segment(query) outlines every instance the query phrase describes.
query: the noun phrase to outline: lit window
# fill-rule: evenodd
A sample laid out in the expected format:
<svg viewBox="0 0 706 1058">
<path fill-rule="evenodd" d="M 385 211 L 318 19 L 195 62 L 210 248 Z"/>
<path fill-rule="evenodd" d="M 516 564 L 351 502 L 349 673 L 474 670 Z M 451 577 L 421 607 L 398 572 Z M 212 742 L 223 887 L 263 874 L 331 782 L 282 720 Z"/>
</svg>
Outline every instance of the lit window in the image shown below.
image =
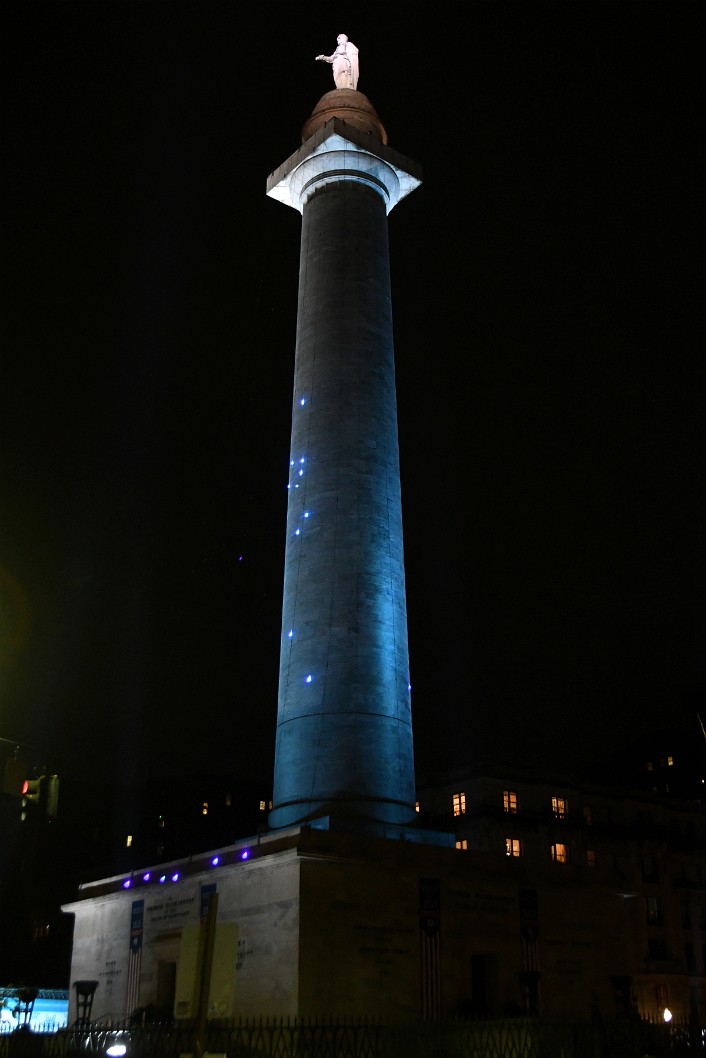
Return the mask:
<svg viewBox="0 0 706 1058">
<path fill-rule="evenodd" d="M 553 796 L 551 800 L 552 802 L 552 810 L 555 817 L 562 819 L 566 818 L 567 812 L 567 803 L 565 798 L 556 796 Z"/>
<path fill-rule="evenodd" d="M 674 763 L 673 757 L 671 755 L 667 757 L 667 766 L 671 767 Z"/>
<path fill-rule="evenodd" d="M 264 800 L 260 800 L 259 805 L 259 810 L 263 813 L 266 809 L 266 801 Z"/>
<path fill-rule="evenodd" d="M 507 856 L 517 858 L 521 856 L 521 844 L 519 839 L 507 837 L 505 840 L 505 848 Z"/>
<path fill-rule="evenodd" d="M 555 843 L 551 845 L 551 856 L 553 861 L 559 863 L 568 863 L 568 852 L 567 845 L 563 843 Z"/>
<path fill-rule="evenodd" d="M 126 838 L 126 847 L 129 848 L 132 846 L 133 836 L 129 833 Z"/>
<path fill-rule="evenodd" d="M 417 801 L 415 804 L 415 810 L 418 814 L 420 811 L 420 802 Z"/>
<path fill-rule="evenodd" d="M 466 797 L 465 792 L 452 793 L 453 816 L 459 816 L 466 813 Z"/>
<path fill-rule="evenodd" d="M 208 813 L 208 802 L 203 802 L 201 811 L 203 816 L 206 816 Z"/>
<path fill-rule="evenodd" d="M 273 806 L 273 803 L 270 799 L 269 804 L 269 809 L 271 810 Z"/>
<path fill-rule="evenodd" d="M 651 924 L 661 924 L 662 918 L 660 903 L 658 897 L 645 897 L 646 921 Z"/>
<path fill-rule="evenodd" d="M 467 839 L 461 839 L 456 841 L 455 846 L 456 844 L 456 849 L 464 850 L 468 850 L 468 843 Z"/>
<path fill-rule="evenodd" d="M 516 814 L 518 811 L 518 796 L 516 791 L 506 790 L 503 793 L 503 797 L 504 811 L 507 813 Z"/>
<path fill-rule="evenodd" d="M 596 867 L 596 851 L 593 849 L 587 849 L 586 854 L 586 859 L 588 867 Z"/>
</svg>

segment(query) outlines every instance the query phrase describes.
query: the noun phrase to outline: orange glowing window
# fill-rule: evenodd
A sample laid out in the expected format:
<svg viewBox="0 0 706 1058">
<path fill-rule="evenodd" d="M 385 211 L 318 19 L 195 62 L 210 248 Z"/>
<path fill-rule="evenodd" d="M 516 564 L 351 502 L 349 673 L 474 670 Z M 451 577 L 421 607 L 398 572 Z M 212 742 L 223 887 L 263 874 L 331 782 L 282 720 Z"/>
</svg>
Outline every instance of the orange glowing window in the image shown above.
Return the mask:
<svg viewBox="0 0 706 1058">
<path fill-rule="evenodd" d="M 510 857 L 519 858 L 521 855 L 521 844 L 519 839 L 508 837 L 505 840 L 506 855 Z"/>
<path fill-rule="evenodd" d="M 453 815 L 456 817 L 466 813 L 466 797 L 465 792 L 452 793 L 452 805 Z"/>
<path fill-rule="evenodd" d="M 551 856 L 553 861 L 559 863 L 568 863 L 568 849 L 566 844 L 562 843 L 555 843 L 551 845 Z"/>
<path fill-rule="evenodd" d="M 518 810 L 518 795 L 516 791 L 508 790 L 504 790 L 503 795 L 504 812 L 512 814 L 517 814 Z"/>
<path fill-rule="evenodd" d="M 461 839 L 456 841 L 455 845 L 457 849 L 464 850 L 468 850 L 468 843 L 467 839 Z"/>
<path fill-rule="evenodd" d="M 553 796 L 551 800 L 553 813 L 556 818 L 565 819 L 568 811 L 567 802 L 565 798 L 557 796 Z"/>
</svg>

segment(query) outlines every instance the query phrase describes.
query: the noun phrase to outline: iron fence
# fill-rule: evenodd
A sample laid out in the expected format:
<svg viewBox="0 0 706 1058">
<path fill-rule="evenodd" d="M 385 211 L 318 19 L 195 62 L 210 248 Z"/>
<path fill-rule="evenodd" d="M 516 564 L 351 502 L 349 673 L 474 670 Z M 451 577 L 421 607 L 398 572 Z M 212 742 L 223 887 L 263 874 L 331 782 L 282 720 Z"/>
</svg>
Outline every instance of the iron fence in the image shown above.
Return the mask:
<svg viewBox="0 0 706 1058">
<path fill-rule="evenodd" d="M 616 1022 L 610 1025 L 548 1022 L 540 1018 L 493 1021 L 450 1021 L 395 1025 L 367 1019 L 343 1019 L 266 1018 L 208 1022 L 202 1039 L 196 1022 L 155 1023 L 137 1027 L 126 1024 L 80 1026 L 42 1034 L 23 1029 L 0 1037 L 0 1058 L 78 1058 L 85 1055 L 105 1056 L 110 1045 L 122 1041 L 127 1047 L 126 1058 L 198 1058 L 207 1055 L 225 1058 L 706 1058 L 706 1037 L 703 1029 L 693 1025 L 659 1025 L 641 1021 Z"/>
</svg>

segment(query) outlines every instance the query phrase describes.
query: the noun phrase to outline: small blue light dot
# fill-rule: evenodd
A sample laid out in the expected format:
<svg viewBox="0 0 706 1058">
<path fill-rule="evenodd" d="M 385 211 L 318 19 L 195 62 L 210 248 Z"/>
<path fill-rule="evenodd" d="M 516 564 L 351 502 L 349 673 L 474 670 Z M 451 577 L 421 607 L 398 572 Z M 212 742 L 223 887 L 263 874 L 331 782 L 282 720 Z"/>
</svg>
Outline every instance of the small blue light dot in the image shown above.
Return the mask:
<svg viewBox="0 0 706 1058">
<path fill-rule="evenodd" d="M 130 879 L 126 879 L 123 883 L 123 888 L 126 889 L 130 888 L 132 883 Z"/>
<path fill-rule="evenodd" d="M 220 860 L 219 856 L 215 856 L 211 861 L 211 865 L 215 867 L 219 864 Z"/>
<path fill-rule="evenodd" d="M 245 849 L 241 854 L 241 860 L 246 860 L 248 859 L 250 854 L 249 850 Z"/>
<path fill-rule="evenodd" d="M 299 488 L 299 484 L 297 484 L 299 483 L 295 484 L 295 488 Z"/>
<path fill-rule="evenodd" d="M 291 638 L 292 638 L 294 633 L 293 629 L 290 629 L 288 633 L 288 637 Z"/>
<path fill-rule="evenodd" d="M 304 473 L 303 469 L 300 469 L 298 473 L 298 476 L 303 476 L 303 472 Z"/>
<path fill-rule="evenodd" d="M 412 687 L 411 688 L 411 684 L 408 684 L 408 691 L 411 691 Z"/>
<path fill-rule="evenodd" d="M 149 882 L 151 876 L 150 872 L 148 872 L 144 874 L 142 878 L 143 882 Z"/>
<path fill-rule="evenodd" d="M 304 518 L 307 519 L 309 518 L 311 512 L 305 511 L 303 515 Z"/>
<path fill-rule="evenodd" d="M 295 465 L 295 461 L 293 460 L 290 461 L 290 466 L 294 466 Z"/>
<path fill-rule="evenodd" d="M 305 458 L 303 457 L 301 457 L 299 461 L 301 465 L 305 463 Z"/>
<path fill-rule="evenodd" d="M 295 535 L 300 535 L 300 530 L 298 527 L 295 531 Z"/>
<path fill-rule="evenodd" d="M 159 883 L 161 884 L 165 883 L 166 879 L 166 875 L 162 875 L 159 879 Z"/>
<path fill-rule="evenodd" d="M 177 882 L 179 879 L 179 873 L 174 873 L 171 878 L 172 882 Z"/>
<path fill-rule="evenodd" d="M 306 402 L 306 401 L 303 397 L 299 402 L 301 406 L 304 406 Z"/>
<path fill-rule="evenodd" d="M 312 678 L 313 678 L 311 674 L 308 674 L 305 679 L 305 682 L 308 684 L 312 682 Z"/>
</svg>

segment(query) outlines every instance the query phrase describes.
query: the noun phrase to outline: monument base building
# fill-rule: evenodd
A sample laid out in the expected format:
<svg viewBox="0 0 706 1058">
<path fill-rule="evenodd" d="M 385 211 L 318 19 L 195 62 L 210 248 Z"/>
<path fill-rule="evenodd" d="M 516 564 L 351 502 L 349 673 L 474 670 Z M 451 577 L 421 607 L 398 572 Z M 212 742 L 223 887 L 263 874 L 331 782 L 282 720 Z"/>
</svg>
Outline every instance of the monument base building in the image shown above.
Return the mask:
<svg viewBox="0 0 706 1058">
<path fill-rule="evenodd" d="M 61 909 L 75 918 L 71 981 L 97 981 L 92 1017 L 120 1021 L 147 1007 L 176 1020 L 196 1018 L 205 972 L 210 977 L 206 1010 L 208 1019 L 267 1017 L 376 1018 L 401 1024 L 446 1021 L 468 1016 L 492 1020 L 527 1017 L 609 1025 L 636 1019 L 661 1023 L 667 1009 L 676 1023 L 706 1025 L 706 907 L 703 872 L 705 834 L 702 803 L 692 799 L 600 787 L 508 769 L 477 767 L 420 791 L 420 819 L 440 830 L 405 828 L 347 831 L 331 820 L 262 835 L 212 852 L 81 885 L 77 899 Z M 78 1017 L 72 990 L 69 1025 Z"/>
</svg>

